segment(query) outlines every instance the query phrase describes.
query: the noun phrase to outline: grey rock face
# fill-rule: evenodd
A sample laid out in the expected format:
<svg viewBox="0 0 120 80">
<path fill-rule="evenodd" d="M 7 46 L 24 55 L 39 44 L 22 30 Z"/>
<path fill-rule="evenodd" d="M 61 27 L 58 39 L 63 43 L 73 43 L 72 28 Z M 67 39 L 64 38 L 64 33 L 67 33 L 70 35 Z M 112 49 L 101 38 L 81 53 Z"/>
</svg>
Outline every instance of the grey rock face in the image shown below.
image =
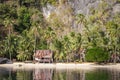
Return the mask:
<svg viewBox="0 0 120 80">
<path fill-rule="evenodd" d="M 73 8 L 74 14 L 81 14 L 88 15 L 90 13 L 90 9 L 93 8 L 97 8 L 98 7 L 100 3 L 102 3 L 103 0 L 66 0 L 65 2 L 66 4 L 65 5 L 71 6 L 72 10 Z M 113 13 L 120 12 L 120 2 L 117 2 L 117 0 L 105 0 L 113 9 Z M 43 7 L 43 13 L 46 17 L 47 16 L 52 12 L 56 10 L 56 7 L 53 6 L 49 4 L 45 7 Z M 59 4 L 60 2 L 60 0 L 59 0 Z M 64 6 L 63 7 L 64 9 Z"/>
<path fill-rule="evenodd" d="M 74 9 L 74 13 L 77 14 L 81 13 L 82 14 L 89 14 L 89 9 L 93 7 L 97 7 L 101 0 L 69 0 L 68 2 L 72 7 Z"/>
<path fill-rule="evenodd" d="M 43 14 L 45 18 L 48 18 L 50 14 L 54 11 L 55 11 L 56 8 L 53 6 L 49 4 L 47 4 L 47 6 L 42 8 Z"/>
<path fill-rule="evenodd" d="M 118 5 L 117 3 L 114 7 L 113 5 L 113 13 L 120 13 L 120 3 Z"/>
<path fill-rule="evenodd" d="M 99 4 L 103 1 L 101 0 L 68 0 L 68 4 L 71 5 L 72 9 L 73 8 L 75 14 L 80 14 L 78 13 L 85 14 L 89 14 L 90 10 L 90 8 L 95 8 L 99 6 Z M 117 0 L 106 0 L 106 4 L 107 3 L 113 8 L 113 12 L 116 13 L 116 12 L 120 12 L 120 2 L 117 2 Z"/>
<path fill-rule="evenodd" d="M 46 20 L 52 12 L 56 12 L 54 13 L 61 15 L 61 13 L 64 13 L 61 11 L 64 11 L 69 8 L 66 7 L 70 6 L 72 8 L 73 12 L 72 13 L 73 15 L 82 14 L 86 15 L 86 16 L 90 14 L 90 10 L 93 8 L 97 9 L 97 8 L 100 4 L 101 3 L 103 2 L 104 4 L 103 0 L 65 0 L 65 3 L 62 4 L 62 6 L 60 1 L 62 0 L 58 0 L 59 4 L 59 6 L 54 6 L 49 4 L 45 7 L 43 7 L 43 15 L 45 16 Z M 105 9 L 110 8 L 109 11 L 110 15 L 111 14 L 109 19 L 111 19 L 114 14 L 119 13 L 120 13 L 120 2 L 117 2 L 117 0 L 105 0 L 105 2 L 110 6 L 105 8 Z M 75 21 L 74 18 L 67 18 L 67 20 L 65 18 L 65 22 L 67 22 L 68 19 L 69 20 L 71 21 L 68 23 L 72 25 L 70 26 L 74 28 L 75 27 L 80 27 L 80 25 L 78 26 Z M 64 19 L 64 17 L 61 18 Z"/>
</svg>

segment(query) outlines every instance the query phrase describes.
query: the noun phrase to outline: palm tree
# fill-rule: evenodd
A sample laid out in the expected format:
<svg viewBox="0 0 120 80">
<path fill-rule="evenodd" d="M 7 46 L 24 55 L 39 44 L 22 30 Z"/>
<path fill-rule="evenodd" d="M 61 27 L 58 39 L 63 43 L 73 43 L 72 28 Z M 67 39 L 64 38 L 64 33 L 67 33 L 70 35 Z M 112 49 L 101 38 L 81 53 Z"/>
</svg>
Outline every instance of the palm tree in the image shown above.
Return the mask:
<svg viewBox="0 0 120 80">
<path fill-rule="evenodd" d="M 47 30 L 46 28 L 44 33 L 46 34 L 44 35 L 46 42 L 47 40 L 47 49 L 50 49 L 52 44 L 53 39 L 57 36 L 56 35 L 52 28 L 51 27 L 47 27 Z"/>
<path fill-rule="evenodd" d="M 84 15 L 82 14 L 78 14 L 76 17 L 76 21 L 79 26 L 80 24 L 81 29 L 86 28 L 87 30 L 87 25 L 86 27 L 87 21 Z"/>
<path fill-rule="evenodd" d="M 10 49 L 11 41 L 10 43 L 11 39 L 11 34 L 13 31 L 13 26 L 12 28 L 13 24 L 12 20 L 11 20 L 7 18 L 6 18 L 4 22 L 5 27 L 8 28 L 8 45 L 9 55 L 10 61 L 11 59 L 11 52 L 10 51 L 11 47 Z"/>
<path fill-rule="evenodd" d="M 113 53 L 116 54 L 118 49 L 118 52 L 120 48 L 119 47 L 119 40 L 120 34 L 119 33 L 120 29 L 118 25 L 120 25 L 116 23 L 118 22 L 112 21 L 110 22 L 108 22 L 106 26 L 107 28 L 107 33 L 109 40 L 109 47 L 111 47 Z M 116 58 L 114 62 L 115 64 L 116 62 Z M 117 56 L 116 55 L 116 57 L 117 57 Z"/>
<path fill-rule="evenodd" d="M 34 49 L 34 45 L 33 47 L 35 40 L 34 42 L 33 34 L 30 34 L 30 32 L 26 30 L 24 30 L 22 34 L 23 35 L 19 35 L 17 36 L 18 38 L 18 44 L 19 44 L 17 48 L 17 50 L 18 56 L 17 54 L 17 59 L 23 61 L 30 59 L 32 59 L 32 54 Z"/>
<path fill-rule="evenodd" d="M 34 41 L 34 49 L 33 51 L 35 54 L 36 48 L 38 48 L 37 45 L 39 43 L 36 41 L 40 39 L 40 34 L 41 28 L 38 23 L 33 23 L 31 28 L 30 29 L 28 33 L 28 36 L 29 34 L 32 39 L 30 39 Z"/>
<path fill-rule="evenodd" d="M 34 10 L 33 15 L 32 13 L 31 19 L 32 25 L 29 33 L 34 35 L 34 51 L 35 53 L 37 43 L 37 39 L 40 39 L 40 32 L 42 27 L 40 26 L 43 26 L 44 21 L 43 19 L 43 15 L 42 15 L 40 11 L 39 13 L 39 10 L 33 8 Z M 45 24 L 44 23 L 44 25 L 45 25 Z"/>
<path fill-rule="evenodd" d="M 55 38 L 53 41 L 54 49 L 53 49 L 55 52 L 56 53 L 54 58 L 56 59 L 56 63 L 57 61 L 57 60 L 61 58 L 62 57 L 64 56 L 60 54 L 63 54 L 63 51 L 64 47 L 62 46 L 64 46 L 61 40 L 62 39 Z"/>
</svg>

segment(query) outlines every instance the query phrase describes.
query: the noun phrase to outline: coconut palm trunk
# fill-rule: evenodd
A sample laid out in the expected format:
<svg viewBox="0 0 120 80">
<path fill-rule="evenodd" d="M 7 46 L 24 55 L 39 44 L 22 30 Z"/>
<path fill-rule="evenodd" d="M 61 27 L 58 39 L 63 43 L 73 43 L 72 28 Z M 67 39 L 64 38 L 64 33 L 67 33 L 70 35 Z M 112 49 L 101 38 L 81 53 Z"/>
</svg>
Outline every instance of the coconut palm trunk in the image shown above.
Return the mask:
<svg viewBox="0 0 120 80">
<path fill-rule="evenodd" d="M 11 39 L 10 34 L 11 36 L 11 31 L 9 26 L 9 30 L 8 39 L 8 45 L 9 55 L 10 61 L 11 59 L 11 55 L 10 48 L 11 42 L 10 44 Z"/>
<path fill-rule="evenodd" d="M 6 18 L 4 22 L 5 27 L 8 28 L 8 50 L 10 61 L 11 59 L 11 50 L 10 52 L 11 48 L 11 36 L 12 24 L 13 24 L 12 21 L 13 20 L 11 20 L 7 18 Z"/>
<path fill-rule="evenodd" d="M 115 45 L 114 53 L 115 55 L 113 63 L 116 64 L 117 60 L 116 48 L 116 47 Z"/>
<path fill-rule="evenodd" d="M 36 41 L 37 37 L 36 39 L 36 34 L 34 34 L 35 39 L 34 44 L 34 54 L 36 51 Z"/>
</svg>

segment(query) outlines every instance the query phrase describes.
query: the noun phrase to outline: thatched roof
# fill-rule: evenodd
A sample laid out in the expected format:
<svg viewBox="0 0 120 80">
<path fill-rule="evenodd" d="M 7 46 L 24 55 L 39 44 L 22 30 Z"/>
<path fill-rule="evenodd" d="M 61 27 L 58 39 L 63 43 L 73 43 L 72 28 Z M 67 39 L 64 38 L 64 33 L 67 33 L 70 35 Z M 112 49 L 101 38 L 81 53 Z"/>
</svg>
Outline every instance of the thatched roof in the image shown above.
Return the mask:
<svg viewBox="0 0 120 80">
<path fill-rule="evenodd" d="M 37 58 L 52 58 L 52 56 L 53 52 L 50 50 L 36 50 L 36 51 L 33 56 Z"/>
</svg>

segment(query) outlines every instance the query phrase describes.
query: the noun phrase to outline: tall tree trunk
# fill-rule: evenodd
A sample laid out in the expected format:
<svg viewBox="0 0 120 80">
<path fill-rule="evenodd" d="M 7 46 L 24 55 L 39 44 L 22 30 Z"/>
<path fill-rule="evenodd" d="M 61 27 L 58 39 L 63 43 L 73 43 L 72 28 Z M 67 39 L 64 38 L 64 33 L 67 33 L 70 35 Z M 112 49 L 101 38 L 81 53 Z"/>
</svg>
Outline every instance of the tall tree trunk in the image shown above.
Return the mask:
<svg viewBox="0 0 120 80">
<path fill-rule="evenodd" d="M 114 60 L 114 64 L 116 64 L 117 60 L 116 62 L 117 58 L 116 49 L 116 47 L 115 45 L 114 52 L 115 55 Z"/>
<path fill-rule="evenodd" d="M 11 43 L 10 45 L 11 37 L 10 38 L 11 33 L 10 28 L 9 26 L 9 30 L 8 39 L 8 46 L 9 50 L 8 48 L 9 52 L 9 57 L 11 62 L 11 56 L 10 47 Z"/>
<path fill-rule="evenodd" d="M 35 33 L 35 37 L 34 48 L 34 54 L 36 51 L 36 35 Z"/>
</svg>

